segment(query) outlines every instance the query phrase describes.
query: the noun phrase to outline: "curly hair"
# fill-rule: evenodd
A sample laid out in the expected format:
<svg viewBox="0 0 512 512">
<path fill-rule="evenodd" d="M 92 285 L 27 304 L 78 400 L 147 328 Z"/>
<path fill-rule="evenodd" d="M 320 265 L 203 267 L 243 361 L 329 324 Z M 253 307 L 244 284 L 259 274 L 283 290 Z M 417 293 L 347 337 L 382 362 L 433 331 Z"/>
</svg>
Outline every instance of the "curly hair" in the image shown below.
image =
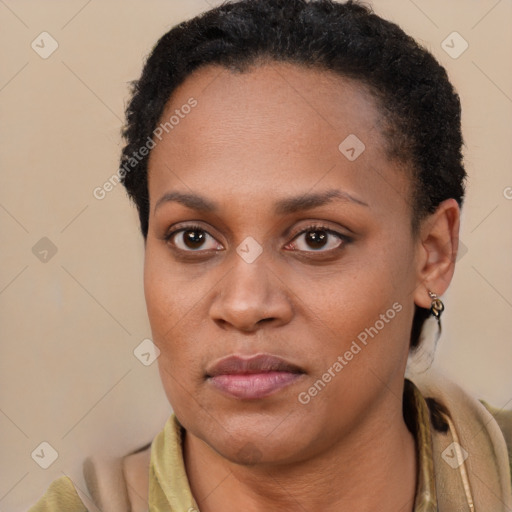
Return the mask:
<svg viewBox="0 0 512 512">
<path fill-rule="evenodd" d="M 361 83 L 376 99 L 383 122 L 383 133 L 389 158 L 404 164 L 410 175 L 412 196 L 406 199 L 411 205 L 411 231 L 415 236 L 422 220 L 447 198 L 454 198 L 462 208 L 466 175 L 463 163 L 460 100 L 444 69 L 431 54 L 398 26 L 376 15 L 370 7 L 353 0 L 341 3 L 330 0 L 238 0 L 224 3 L 174 27 L 159 39 L 145 62 L 140 79 L 132 82 L 131 98 L 126 109 L 126 124 L 122 132 L 126 143 L 122 151 L 119 174 L 121 181 L 137 207 L 143 236 L 147 238 L 149 213 L 147 174 L 148 154 L 132 158 L 151 138 L 161 118 L 165 107 L 175 89 L 197 68 L 211 63 L 242 73 L 263 62 L 286 62 L 306 67 L 333 72 Z M 417 347 L 422 325 L 430 311 L 416 306 L 411 335 L 411 347 Z"/>
</svg>

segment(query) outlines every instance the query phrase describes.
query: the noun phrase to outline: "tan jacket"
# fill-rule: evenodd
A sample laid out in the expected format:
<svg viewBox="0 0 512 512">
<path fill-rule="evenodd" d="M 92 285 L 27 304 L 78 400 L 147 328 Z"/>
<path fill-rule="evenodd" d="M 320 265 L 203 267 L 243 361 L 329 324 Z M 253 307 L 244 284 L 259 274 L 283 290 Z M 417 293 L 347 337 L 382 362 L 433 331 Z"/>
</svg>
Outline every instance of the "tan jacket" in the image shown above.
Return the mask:
<svg viewBox="0 0 512 512">
<path fill-rule="evenodd" d="M 414 512 L 512 512 L 512 410 L 499 410 L 472 397 L 457 385 L 439 374 L 430 373 L 427 378 L 414 377 L 414 384 L 408 383 L 409 399 L 417 411 L 415 433 L 419 462 L 418 492 Z M 156 498 L 151 510 L 189 512 L 181 509 L 183 503 L 192 504 L 190 510 L 198 510 L 190 492 L 179 447 L 181 426 L 174 417 L 174 422 L 168 421 L 164 430 L 150 443 L 125 457 L 111 458 L 100 455 L 90 457 L 84 461 L 84 475 L 92 500 L 79 490 L 80 499 L 90 512 L 147 512 L 149 496 Z M 28 512 L 59 512 L 67 509 L 58 505 L 37 505 Z M 161 454 L 172 457 L 172 463 L 163 459 Z M 79 512 L 83 510 L 81 505 L 70 510 Z M 62 493 L 67 495 L 69 490 L 62 487 Z M 45 503 L 56 503 L 53 499 Z"/>
</svg>

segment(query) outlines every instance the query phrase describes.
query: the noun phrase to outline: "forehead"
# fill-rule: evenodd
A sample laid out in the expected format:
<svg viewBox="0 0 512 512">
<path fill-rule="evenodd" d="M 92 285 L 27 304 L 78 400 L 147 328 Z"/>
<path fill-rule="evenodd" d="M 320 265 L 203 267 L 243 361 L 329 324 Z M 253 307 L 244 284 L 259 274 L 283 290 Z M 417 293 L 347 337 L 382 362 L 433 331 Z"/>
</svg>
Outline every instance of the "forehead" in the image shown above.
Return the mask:
<svg viewBox="0 0 512 512">
<path fill-rule="evenodd" d="M 165 123 L 193 97 L 199 103 L 189 117 L 195 118 L 194 139 L 189 132 L 182 134 L 188 123 L 181 119 L 181 130 L 175 125 L 172 130 L 175 144 L 180 145 L 184 142 L 196 143 L 200 141 L 222 144 L 228 139 L 243 142 L 243 135 L 253 132 L 260 140 L 265 133 L 272 141 L 276 133 L 280 134 L 279 141 L 298 146 L 305 138 L 323 138 L 328 131 L 336 142 L 343 134 L 364 132 L 376 143 L 384 143 L 378 129 L 381 123 L 381 117 L 375 100 L 365 85 L 360 82 L 343 77 L 330 71 L 304 67 L 282 62 L 273 62 L 251 67 L 243 73 L 215 65 L 201 67 L 190 75 L 172 94 L 161 117 L 161 122 Z"/>
<path fill-rule="evenodd" d="M 362 84 L 327 71 L 306 68 L 287 63 L 274 63 L 254 67 L 241 74 L 219 66 L 209 66 L 196 70 L 174 91 L 161 118 L 161 123 L 166 123 L 174 116 L 174 123 L 163 132 L 149 158 L 149 188 L 152 205 L 158 199 L 155 195 L 167 188 L 206 190 L 215 195 L 226 193 L 255 196 L 257 188 L 268 197 L 275 189 L 284 187 L 292 193 L 314 188 L 320 181 L 323 187 L 342 186 L 356 195 L 379 184 L 390 188 L 403 198 L 405 184 L 385 155 L 385 141 L 381 130 L 382 120 L 375 100 Z M 192 98 L 197 104 L 193 109 L 185 108 Z M 386 176 L 391 171 L 394 176 Z"/>
</svg>

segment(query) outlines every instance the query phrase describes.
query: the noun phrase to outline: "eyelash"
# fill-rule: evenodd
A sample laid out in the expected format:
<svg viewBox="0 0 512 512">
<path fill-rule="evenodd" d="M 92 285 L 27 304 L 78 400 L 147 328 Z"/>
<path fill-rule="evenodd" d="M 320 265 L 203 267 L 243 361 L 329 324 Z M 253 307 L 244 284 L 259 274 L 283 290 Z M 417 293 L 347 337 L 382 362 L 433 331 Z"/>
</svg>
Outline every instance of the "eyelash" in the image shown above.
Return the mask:
<svg viewBox="0 0 512 512">
<path fill-rule="evenodd" d="M 299 236 L 308 232 L 317 231 L 322 231 L 334 236 L 341 241 L 340 245 L 332 249 L 325 251 L 319 250 L 303 251 L 297 250 L 297 252 L 315 253 L 324 254 L 331 254 L 344 248 L 344 246 L 352 241 L 351 238 L 336 231 L 322 224 L 317 223 L 313 223 L 293 235 L 292 241 L 299 237 Z M 182 226 L 168 233 L 164 236 L 164 240 L 168 243 L 170 243 L 172 237 L 178 233 L 188 231 L 199 231 L 207 234 L 215 239 L 211 234 L 198 224 L 187 224 L 189 225 Z M 190 253 L 199 253 L 206 250 L 183 250 L 173 245 L 173 249 L 181 252 Z"/>
<path fill-rule="evenodd" d="M 299 237 L 299 236 L 308 232 L 321 231 L 332 235 L 340 240 L 340 245 L 335 248 L 324 251 L 320 250 L 316 251 L 313 250 L 309 251 L 303 251 L 309 253 L 316 253 L 331 254 L 336 251 L 343 249 L 345 245 L 351 241 L 351 238 L 336 231 L 322 224 L 317 223 L 313 223 L 293 235 L 292 241 Z"/>
</svg>

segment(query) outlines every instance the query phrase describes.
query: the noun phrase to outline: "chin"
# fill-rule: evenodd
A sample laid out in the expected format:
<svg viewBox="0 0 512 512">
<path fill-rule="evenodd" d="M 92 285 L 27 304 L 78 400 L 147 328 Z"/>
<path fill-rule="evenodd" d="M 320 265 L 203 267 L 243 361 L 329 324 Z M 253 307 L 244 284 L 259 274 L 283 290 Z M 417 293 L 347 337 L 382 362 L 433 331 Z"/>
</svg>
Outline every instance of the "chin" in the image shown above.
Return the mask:
<svg viewBox="0 0 512 512">
<path fill-rule="evenodd" d="M 277 438 L 270 441 L 264 438 L 252 438 L 249 436 L 243 436 L 235 442 L 230 438 L 223 442 L 211 444 L 210 446 L 224 458 L 234 463 L 244 466 L 251 466 L 265 464 L 271 465 L 294 462 L 298 457 L 298 446 L 296 441 L 291 438 L 287 440 Z"/>
<path fill-rule="evenodd" d="M 318 436 L 304 429 L 304 418 L 297 418 L 292 423 L 287 411 L 277 416 L 260 414 L 256 415 L 246 414 L 242 416 L 234 414 L 216 414 L 211 411 L 212 417 L 219 419 L 212 422 L 211 418 L 208 426 L 203 422 L 199 423 L 196 419 L 188 430 L 207 444 L 212 449 L 224 458 L 234 463 L 247 466 L 262 464 L 272 464 L 289 463 L 299 460 L 302 452 L 305 452 Z"/>
</svg>

